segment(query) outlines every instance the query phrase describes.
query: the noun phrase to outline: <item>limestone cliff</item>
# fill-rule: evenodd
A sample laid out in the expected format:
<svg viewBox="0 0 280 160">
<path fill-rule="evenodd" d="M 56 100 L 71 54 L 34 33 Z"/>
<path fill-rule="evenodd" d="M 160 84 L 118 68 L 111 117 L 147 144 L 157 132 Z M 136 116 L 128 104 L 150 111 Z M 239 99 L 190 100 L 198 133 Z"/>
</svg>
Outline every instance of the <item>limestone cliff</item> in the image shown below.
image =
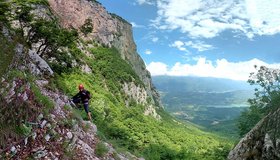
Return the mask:
<svg viewBox="0 0 280 160">
<path fill-rule="evenodd" d="M 229 160 L 247 160 L 251 159 L 258 160 L 273 160 L 280 159 L 280 109 L 277 110 L 277 111 L 268 115 L 264 118 L 245 136 L 235 147 L 229 154 L 228 157 Z"/>
<path fill-rule="evenodd" d="M 48 0 L 51 7 L 53 11 L 59 18 L 62 26 L 67 27 L 72 27 L 78 29 L 83 25 L 84 25 L 86 20 L 88 19 L 92 20 L 93 30 L 89 35 L 82 37 L 86 40 L 93 40 L 98 43 L 103 44 L 110 47 L 114 47 L 118 49 L 123 59 L 128 61 L 134 70 L 143 82 L 145 85 L 145 90 L 151 99 L 153 104 L 160 105 L 160 101 L 158 92 L 154 88 L 152 83 L 150 73 L 146 69 L 145 65 L 142 59 L 138 54 L 136 50 L 136 46 L 134 40 L 133 41 L 132 27 L 129 23 L 117 15 L 108 13 L 104 7 L 99 3 L 95 1 L 85 0 Z"/>
</svg>

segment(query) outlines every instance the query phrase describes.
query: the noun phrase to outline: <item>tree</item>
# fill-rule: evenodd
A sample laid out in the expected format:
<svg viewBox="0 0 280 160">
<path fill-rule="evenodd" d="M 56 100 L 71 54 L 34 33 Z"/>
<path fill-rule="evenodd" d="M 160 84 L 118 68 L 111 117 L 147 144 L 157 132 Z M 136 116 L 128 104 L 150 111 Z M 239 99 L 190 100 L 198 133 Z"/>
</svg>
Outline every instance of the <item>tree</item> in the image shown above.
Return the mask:
<svg viewBox="0 0 280 160">
<path fill-rule="evenodd" d="M 43 18 L 37 17 L 32 14 L 32 10 L 35 8 L 36 4 L 47 4 L 46 0 L 14 0 L 13 2 L 15 6 L 15 13 L 12 20 L 18 20 L 20 28 L 20 33 L 27 43 L 31 46 L 31 44 L 39 43 L 40 45 L 36 53 L 40 55 L 45 54 L 49 57 L 53 55 L 60 47 L 65 47 L 69 45 L 74 43 L 78 36 L 77 32 L 74 28 L 69 30 L 61 27 L 57 19 L 51 16 L 47 18 Z M 1 9 L 0 12 L 1 14 Z"/>
<path fill-rule="evenodd" d="M 86 36 L 90 33 L 92 32 L 93 28 L 92 20 L 88 18 L 89 19 L 86 19 L 84 24 L 80 27 L 80 31 Z"/>
<path fill-rule="evenodd" d="M 2 22 L 7 23 L 8 21 L 7 17 L 10 17 L 10 3 L 7 2 L 3 0 L 0 0 L 0 22 Z"/>
<path fill-rule="evenodd" d="M 256 73 L 251 73 L 248 82 L 251 85 L 256 85 L 255 92 L 255 98 L 247 100 L 250 104 L 250 105 L 249 109 L 241 113 L 241 115 L 238 120 L 238 126 L 240 135 L 242 136 L 252 129 L 255 125 L 257 123 L 266 115 L 269 113 L 274 111 L 280 107 L 280 70 L 278 69 L 268 68 L 264 66 L 261 66 L 257 71 Z M 259 67 L 255 66 L 256 70 Z"/>
<path fill-rule="evenodd" d="M 273 111 L 279 107 L 275 101 L 278 101 L 280 94 L 280 70 L 278 69 L 268 68 L 264 66 L 261 66 L 258 71 L 257 73 L 251 73 L 250 78 L 248 81 L 251 85 L 256 85 L 259 87 L 255 88 L 255 97 L 254 99 L 250 99 L 249 102 L 252 106 L 256 106 L 260 108 L 263 108 L 266 113 L 266 114 L 272 111 Z"/>
<path fill-rule="evenodd" d="M 31 4 L 26 2 L 26 0 L 21 0 L 23 1 L 14 1 L 16 7 L 15 12 L 15 14 L 13 18 L 14 20 L 18 20 L 19 21 L 20 29 L 21 36 L 24 37 L 24 29 L 29 27 L 30 24 L 33 19 L 33 15 L 31 13 L 32 8 Z"/>
<path fill-rule="evenodd" d="M 37 52 L 39 54 L 45 54 L 50 57 L 51 55 L 52 54 L 56 52 L 60 47 L 65 47 L 73 43 L 74 43 L 78 36 L 77 33 L 78 32 L 74 29 L 68 30 L 59 26 L 57 20 L 48 21 L 43 19 L 40 19 L 31 24 L 31 28 L 30 30 L 32 34 L 29 37 L 29 41 L 30 43 L 34 43 L 41 42 L 41 44 Z"/>
</svg>

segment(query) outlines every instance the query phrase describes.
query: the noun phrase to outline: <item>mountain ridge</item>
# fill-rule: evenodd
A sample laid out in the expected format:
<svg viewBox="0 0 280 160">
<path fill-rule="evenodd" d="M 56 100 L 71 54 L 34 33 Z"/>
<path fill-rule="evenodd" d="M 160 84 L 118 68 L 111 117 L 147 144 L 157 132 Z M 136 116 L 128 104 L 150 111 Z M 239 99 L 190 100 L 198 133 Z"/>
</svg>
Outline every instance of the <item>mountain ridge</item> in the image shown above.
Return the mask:
<svg viewBox="0 0 280 160">
<path fill-rule="evenodd" d="M 249 85 L 246 81 L 240 81 L 228 79 L 219 78 L 205 77 L 182 76 L 152 76 L 155 84 L 157 80 L 158 81 L 162 80 L 163 82 L 160 83 L 167 83 L 172 81 L 174 83 L 178 83 L 182 84 L 181 88 L 182 87 L 188 91 L 209 91 L 209 92 L 213 90 L 218 91 L 237 90 L 253 90 L 253 87 Z M 193 84 L 197 87 L 194 87 L 189 90 L 188 90 L 187 86 L 191 86 Z M 200 82 L 204 88 L 202 88 L 199 85 Z M 217 87 L 219 85 L 222 87 Z"/>
</svg>

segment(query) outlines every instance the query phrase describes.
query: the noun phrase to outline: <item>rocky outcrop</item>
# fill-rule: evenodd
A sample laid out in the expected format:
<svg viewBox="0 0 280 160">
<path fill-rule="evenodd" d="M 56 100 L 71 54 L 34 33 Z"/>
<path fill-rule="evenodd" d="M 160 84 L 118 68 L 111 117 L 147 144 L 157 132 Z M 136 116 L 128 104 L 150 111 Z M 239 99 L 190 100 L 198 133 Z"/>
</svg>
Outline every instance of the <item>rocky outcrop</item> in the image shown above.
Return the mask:
<svg viewBox="0 0 280 160">
<path fill-rule="evenodd" d="M 31 59 L 34 63 L 29 63 L 32 69 L 31 73 L 36 74 L 34 75 L 41 74 L 42 74 L 50 76 L 54 74 L 54 73 L 46 61 L 41 58 L 35 51 L 31 50 L 30 49 L 28 54 Z M 36 70 L 37 67 L 34 66 L 38 66 L 38 70 L 37 68 Z"/>
<path fill-rule="evenodd" d="M 264 118 L 235 146 L 235 148 L 229 153 L 228 158 L 230 160 L 247 160 L 251 159 L 258 160 L 273 160 L 280 159 L 280 109 L 279 109 L 275 112 L 270 114 Z"/>
<path fill-rule="evenodd" d="M 160 118 L 162 117 L 158 114 L 157 113 L 155 109 L 152 105 L 147 105 L 149 106 L 146 106 L 144 113 L 144 115 L 149 115 L 153 117 L 158 120 L 162 119 Z"/>
<path fill-rule="evenodd" d="M 145 89 L 149 97 L 151 97 L 153 104 L 160 105 L 159 95 L 152 85 L 150 73 L 146 69 L 144 62 L 138 54 L 136 50 L 136 46 L 133 39 L 132 28 L 131 24 L 124 20 L 120 17 L 116 15 L 108 13 L 104 7 L 100 4 L 95 1 L 83 0 L 48 0 L 51 7 L 53 11 L 59 18 L 62 26 L 67 27 L 73 27 L 79 29 L 85 22 L 89 18 L 92 22 L 93 28 L 93 32 L 83 38 L 86 40 L 93 40 L 98 43 L 106 45 L 110 47 L 114 47 L 118 49 L 123 59 L 128 61 L 129 63 L 145 85 Z"/>
<path fill-rule="evenodd" d="M 139 104 L 141 104 L 145 106 L 144 116 L 145 115 L 149 115 L 153 117 L 158 120 L 162 119 L 161 118 L 159 114 L 157 114 L 156 110 L 153 105 L 149 104 L 148 95 L 146 90 L 145 89 L 138 86 L 134 83 L 133 82 L 129 83 L 124 83 L 122 87 L 124 92 L 128 97 L 128 99 L 126 101 L 126 106 L 129 107 L 129 102 L 130 100 L 134 100 Z"/>
<path fill-rule="evenodd" d="M 136 100 L 136 102 L 145 105 L 143 104 L 147 104 L 147 94 L 146 90 L 142 88 L 137 86 L 135 83 L 131 82 L 132 83 L 124 83 L 123 86 L 123 90 L 127 96 L 131 99 L 131 98 L 135 100 Z"/>
</svg>

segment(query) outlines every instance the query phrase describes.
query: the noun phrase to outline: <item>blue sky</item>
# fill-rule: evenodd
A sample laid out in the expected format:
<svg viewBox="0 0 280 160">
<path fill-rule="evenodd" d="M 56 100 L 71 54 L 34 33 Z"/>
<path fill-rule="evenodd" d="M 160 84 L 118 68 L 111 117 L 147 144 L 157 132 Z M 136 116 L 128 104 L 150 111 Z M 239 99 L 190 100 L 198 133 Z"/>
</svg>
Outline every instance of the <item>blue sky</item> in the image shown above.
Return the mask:
<svg viewBox="0 0 280 160">
<path fill-rule="evenodd" d="M 133 32 L 138 52 L 145 62 L 148 70 L 154 75 L 191 76 L 213 77 L 226 78 L 238 80 L 247 80 L 250 72 L 255 71 L 253 65 L 265 65 L 272 68 L 280 68 L 280 0 L 222 0 L 218 1 L 214 0 L 99 0 L 108 11 L 119 15 L 125 19 L 133 25 Z"/>
</svg>

